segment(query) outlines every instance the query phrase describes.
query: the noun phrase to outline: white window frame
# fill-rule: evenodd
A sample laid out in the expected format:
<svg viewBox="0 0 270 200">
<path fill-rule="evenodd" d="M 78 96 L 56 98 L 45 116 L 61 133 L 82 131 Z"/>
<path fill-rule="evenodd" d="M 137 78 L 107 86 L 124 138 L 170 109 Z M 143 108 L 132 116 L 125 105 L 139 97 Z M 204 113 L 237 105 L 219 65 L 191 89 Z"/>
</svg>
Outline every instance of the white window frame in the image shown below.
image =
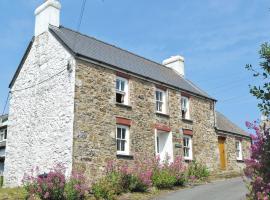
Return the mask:
<svg viewBox="0 0 270 200">
<path fill-rule="evenodd" d="M 167 91 L 159 89 L 160 88 L 156 88 L 155 93 L 155 102 L 156 102 L 155 104 L 156 108 L 155 108 L 157 113 L 160 113 L 167 114 Z M 161 99 L 157 99 L 157 92 L 161 93 L 162 94 L 162 98 Z M 158 110 L 158 106 L 156 106 L 160 103 L 162 103 L 161 110 Z"/>
<path fill-rule="evenodd" d="M 117 76 L 116 79 L 116 83 L 115 87 L 116 89 L 116 93 L 119 93 L 124 95 L 124 99 L 122 104 L 128 105 L 129 103 L 129 84 L 128 79 L 121 77 Z M 117 87 L 117 82 L 118 80 L 123 83 L 124 83 L 124 88 L 122 91 L 121 84 L 120 84 L 118 89 Z M 117 103 L 119 103 L 118 101 Z"/>
<path fill-rule="evenodd" d="M 190 119 L 190 102 L 188 101 L 190 101 L 188 97 L 182 96 L 181 97 L 181 116 L 184 120 L 185 119 Z M 183 117 L 182 113 L 183 109 L 186 109 L 185 118 L 183 118 Z M 185 106 L 184 105 L 184 99 L 186 102 L 186 106 Z M 185 107 L 187 107 L 185 108 L 183 107 Z"/>
<path fill-rule="evenodd" d="M 184 135 L 183 138 L 183 151 L 184 159 L 187 160 L 192 160 L 193 158 L 192 143 L 192 137 L 190 136 Z M 185 156 L 185 149 L 188 149 L 189 155 L 190 156 Z M 185 145 L 185 144 L 184 140 L 187 140 L 185 139 L 189 140 L 188 144 L 190 145 L 186 146 Z"/>
<path fill-rule="evenodd" d="M 117 144 L 118 140 L 124 140 L 125 142 L 125 150 L 123 151 L 117 149 L 117 156 L 118 155 L 129 155 L 130 150 L 129 131 L 129 127 L 127 126 L 121 125 L 117 125 L 116 130 L 116 148 L 117 148 Z M 124 129 L 126 130 L 125 133 L 125 139 L 122 139 L 122 134 L 120 139 L 119 137 L 118 139 L 117 134 L 118 128 Z"/>
<path fill-rule="evenodd" d="M 240 140 L 236 140 L 236 159 L 239 160 L 243 160 L 242 148 L 242 144 Z"/>
<path fill-rule="evenodd" d="M 0 142 L 6 141 L 5 134 L 7 133 L 7 129 L 3 129 L 1 130 L 0 131 Z M 3 138 L 3 139 L 2 140 L 2 138 Z"/>
</svg>

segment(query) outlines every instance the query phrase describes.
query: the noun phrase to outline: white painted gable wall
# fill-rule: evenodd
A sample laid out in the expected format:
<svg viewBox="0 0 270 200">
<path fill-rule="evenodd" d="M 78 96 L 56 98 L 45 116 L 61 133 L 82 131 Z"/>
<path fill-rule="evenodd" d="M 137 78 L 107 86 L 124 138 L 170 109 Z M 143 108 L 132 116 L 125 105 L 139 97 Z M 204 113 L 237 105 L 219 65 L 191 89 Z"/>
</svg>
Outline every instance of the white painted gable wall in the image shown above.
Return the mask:
<svg viewBox="0 0 270 200">
<path fill-rule="evenodd" d="M 72 168 L 73 123 L 74 111 L 75 68 L 75 61 L 71 54 L 60 44 L 52 34 L 46 32 L 36 37 L 31 50 L 11 90 L 12 93 L 10 103 L 8 135 L 4 175 L 5 179 L 5 186 L 11 187 L 20 185 L 23 177 L 24 173 L 29 173 L 31 169 L 38 166 L 41 173 L 47 172 L 52 166 L 58 163 L 63 163 L 67 168 L 67 177 L 70 173 Z M 66 69 L 68 61 L 72 62 L 72 73 Z M 55 76 L 42 84 L 37 84 L 53 76 Z M 28 89 L 17 91 L 30 86 L 35 86 Z M 63 70 L 59 75 L 54 75 Z"/>
</svg>

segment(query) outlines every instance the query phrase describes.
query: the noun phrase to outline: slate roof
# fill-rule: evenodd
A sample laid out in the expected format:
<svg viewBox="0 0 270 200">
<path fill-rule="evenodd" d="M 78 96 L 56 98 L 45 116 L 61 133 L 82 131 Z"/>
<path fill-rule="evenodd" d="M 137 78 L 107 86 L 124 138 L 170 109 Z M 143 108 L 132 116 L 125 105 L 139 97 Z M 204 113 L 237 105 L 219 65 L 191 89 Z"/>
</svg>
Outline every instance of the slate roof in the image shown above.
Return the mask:
<svg viewBox="0 0 270 200">
<path fill-rule="evenodd" d="M 243 130 L 231 121 L 221 113 L 217 111 L 216 112 L 216 128 L 218 131 L 230 133 L 243 136 L 250 137 L 250 135 Z"/>
<path fill-rule="evenodd" d="M 162 83 L 185 91 L 214 100 L 216 100 L 210 96 L 205 92 L 199 88 L 193 83 L 177 74 L 174 70 L 165 66 L 150 60 L 142 57 L 130 52 L 88 36 L 69 29 L 62 26 L 58 27 L 50 26 L 50 30 L 62 44 L 68 48 L 75 56 L 80 57 L 86 58 L 95 61 L 100 62 L 124 71 L 132 73 L 136 75 Z"/>
</svg>

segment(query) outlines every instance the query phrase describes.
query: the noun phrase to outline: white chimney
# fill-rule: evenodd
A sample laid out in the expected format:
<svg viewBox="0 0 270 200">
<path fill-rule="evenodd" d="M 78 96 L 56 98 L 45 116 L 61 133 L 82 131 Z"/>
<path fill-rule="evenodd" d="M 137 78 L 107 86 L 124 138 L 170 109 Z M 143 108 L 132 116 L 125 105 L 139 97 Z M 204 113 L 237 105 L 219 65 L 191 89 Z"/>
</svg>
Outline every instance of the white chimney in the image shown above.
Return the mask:
<svg viewBox="0 0 270 200">
<path fill-rule="evenodd" d="M 57 0 L 45 0 L 45 2 L 35 10 L 36 19 L 35 24 L 35 36 L 37 36 L 47 31 L 48 31 L 49 24 L 50 25 L 51 25 L 59 27 L 60 23 L 60 13 L 61 5 L 59 1 Z"/>
<path fill-rule="evenodd" d="M 163 61 L 162 64 L 166 66 L 171 68 L 176 71 L 179 75 L 184 76 L 185 72 L 184 67 L 184 57 L 183 57 L 179 55 L 175 56 L 173 56 Z"/>
</svg>

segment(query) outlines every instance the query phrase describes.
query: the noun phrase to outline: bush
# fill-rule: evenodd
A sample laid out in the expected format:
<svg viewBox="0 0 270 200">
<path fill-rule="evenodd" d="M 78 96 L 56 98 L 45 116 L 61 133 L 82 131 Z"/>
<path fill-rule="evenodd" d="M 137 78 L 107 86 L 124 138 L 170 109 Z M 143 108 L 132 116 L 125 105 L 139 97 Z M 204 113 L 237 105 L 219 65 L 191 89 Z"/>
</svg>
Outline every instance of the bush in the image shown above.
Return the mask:
<svg viewBox="0 0 270 200">
<path fill-rule="evenodd" d="M 89 189 L 86 184 L 86 178 L 81 174 L 77 172 L 72 172 L 72 174 L 68 182 L 66 183 L 65 188 L 65 196 L 66 200 L 81 200 L 85 198 L 86 193 L 88 190 Z"/>
<path fill-rule="evenodd" d="M 206 166 L 202 164 L 197 162 L 198 161 L 193 161 L 189 164 L 187 172 L 188 178 L 193 179 L 191 180 L 196 180 L 196 179 L 200 180 L 204 180 L 209 177 L 210 173 Z"/>
<path fill-rule="evenodd" d="M 4 186 L 3 185 L 4 177 L 2 176 L 0 176 L 0 188 Z"/>
<path fill-rule="evenodd" d="M 122 181 L 121 178 L 120 174 L 115 172 L 113 172 L 108 174 L 103 178 L 102 178 L 96 183 L 92 186 L 92 191 L 96 199 L 115 200 L 117 195 L 121 194 L 123 192 L 123 188 L 121 182 Z"/>
<path fill-rule="evenodd" d="M 186 182 L 185 173 L 185 169 L 186 169 L 183 164 L 182 157 L 179 156 L 175 158 L 174 162 L 169 162 L 169 158 L 167 155 L 167 157 L 163 163 L 161 164 L 156 165 L 154 168 L 153 176 L 152 177 L 153 185 L 160 189 L 166 188 L 169 189 L 173 187 L 174 186 L 182 186 Z M 156 163 L 160 163 L 159 158 L 158 158 Z"/>
<path fill-rule="evenodd" d="M 122 181 L 123 187 L 126 193 L 127 192 L 146 192 L 148 188 L 148 185 L 143 182 L 138 176 L 130 174 L 126 174 L 128 175 L 123 175 L 122 177 Z"/>
<path fill-rule="evenodd" d="M 170 189 L 174 187 L 172 186 L 175 186 L 177 182 L 177 180 L 175 176 L 171 174 L 169 170 L 165 169 L 161 169 L 159 170 L 155 170 L 153 174 L 152 181 L 153 181 L 153 185 L 160 189 Z"/>
<path fill-rule="evenodd" d="M 23 181 L 25 190 L 28 192 L 30 198 L 31 197 L 38 196 L 41 200 L 50 199 L 64 199 L 64 190 L 65 184 L 66 182 L 64 173 L 63 168 L 59 165 L 47 174 L 40 175 L 37 177 L 33 176 L 34 171 L 32 171 L 32 175 L 28 176 L 25 175 Z"/>
<path fill-rule="evenodd" d="M 68 182 L 65 177 L 65 169 L 60 163 L 55 167 L 47 174 L 36 176 L 34 174 L 38 174 L 38 167 L 35 172 L 33 169 L 31 175 L 25 175 L 23 179 L 23 183 L 24 187 L 28 194 L 28 198 L 33 198 L 37 197 L 42 200 L 48 199 L 55 200 L 71 200 L 84 199 L 87 188 L 85 185 L 85 178 L 78 173 L 73 173 Z"/>
<path fill-rule="evenodd" d="M 249 159 L 245 161 L 246 165 L 245 171 L 246 181 L 248 186 L 249 192 L 246 199 L 251 199 L 266 200 L 270 199 L 270 128 L 266 126 L 262 127 L 259 126 L 258 122 L 255 121 L 254 123 L 246 122 L 246 126 L 250 129 L 255 131 L 256 135 L 252 135 L 251 155 Z"/>
</svg>

